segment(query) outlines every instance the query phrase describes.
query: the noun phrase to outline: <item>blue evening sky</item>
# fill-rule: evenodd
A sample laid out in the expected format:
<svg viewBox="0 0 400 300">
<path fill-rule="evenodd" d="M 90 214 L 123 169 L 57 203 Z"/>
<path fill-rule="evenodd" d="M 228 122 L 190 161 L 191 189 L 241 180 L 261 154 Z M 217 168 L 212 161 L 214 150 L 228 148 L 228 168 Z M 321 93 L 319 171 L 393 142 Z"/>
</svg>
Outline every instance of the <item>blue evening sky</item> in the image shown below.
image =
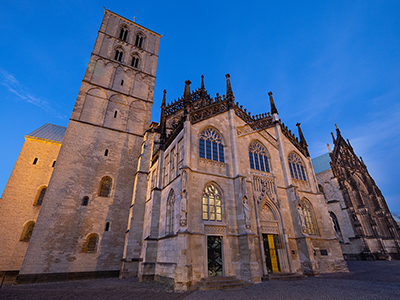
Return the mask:
<svg viewBox="0 0 400 300">
<path fill-rule="evenodd" d="M 2 167 L 0 171 L 0 194 L 3 190 L 24 142 L 24 136 L 46 123 L 67 126 L 104 12 L 102 6 L 131 20 L 136 16 L 137 23 L 163 35 L 161 41 L 152 119 L 158 121 L 163 89 L 167 89 L 167 98 L 170 102 L 183 94 L 184 80 L 191 79 L 193 89 L 200 85 L 200 76 L 204 74 L 206 87 L 211 95 L 225 94 L 225 74 L 230 73 L 233 90 L 236 100 L 254 114 L 270 111 L 267 92 L 272 90 L 281 120 L 297 134 L 296 123 L 301 122 L 312 158 L 327 152 L 326 143 L 332 144 L 330 133 L 336 121 L 344 137 L 349 139 L 358 156 L 362 156 L 372 176 L 382 191 L 391 211 L 400 211 L 400 191 L 397 187 L 400 167 L 400 161 L 397 156 L 400 149 L 400 1 L 232 1 L 108 1 L 76 0 L 20 1 L 2 0 L 0 4 L 1 17 L 0 22 L 0 147 L 2 151 Z"/>
</svg>

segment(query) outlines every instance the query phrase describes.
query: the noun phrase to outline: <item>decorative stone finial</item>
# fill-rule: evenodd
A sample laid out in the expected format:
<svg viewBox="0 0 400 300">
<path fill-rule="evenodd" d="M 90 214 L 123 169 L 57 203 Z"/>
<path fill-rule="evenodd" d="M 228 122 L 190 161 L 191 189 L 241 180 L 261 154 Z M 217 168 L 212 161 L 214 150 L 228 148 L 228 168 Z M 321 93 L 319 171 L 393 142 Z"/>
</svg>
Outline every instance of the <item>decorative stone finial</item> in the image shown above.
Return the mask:
<svg viewBox="0 0 400 300">
<path fill-rule="evenodd" d="M 201 89 L 204 90 L 205 89 L 204 80 L 204 75 L 201 75 Z"/>
<path fill-rule="evenodd" d="M 163 97 L 162 101 L 161 108 L 164 107 L 166 107 L 166 92 L 167 92 L 165 88 L 163 91 Z"/>
<path fill-rule="evenodd" d="M 270 102 L 271 110 L 271 114 L 278 114 L 278 112 L 273 99 L 272 95 L 273 95 L 272 91 L 271 91 L 269 92 L 268 93 Z"/>
<path fill-rule="evenodd" d="M 327 143 L 327 145 L 329 153 L 332 153 L 330 147 L 329 143 Z"/>
</svg>

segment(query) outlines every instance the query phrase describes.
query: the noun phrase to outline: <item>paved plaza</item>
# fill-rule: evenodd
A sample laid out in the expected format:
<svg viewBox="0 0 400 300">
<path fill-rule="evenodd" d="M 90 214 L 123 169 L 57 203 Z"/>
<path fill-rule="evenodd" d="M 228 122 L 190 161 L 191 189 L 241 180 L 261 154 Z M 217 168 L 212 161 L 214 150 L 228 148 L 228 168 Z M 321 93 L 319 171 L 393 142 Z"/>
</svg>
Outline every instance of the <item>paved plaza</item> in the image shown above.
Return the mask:
<svg viewBox="0 0 400 300">
<path fill-rule="evenodd" d="M 0 298 L 9 300 L 16 299 L 32 300 L 41 299 L 63 300 L 70 299 L 137 299 L 166 300 L 175 299 L 196 300 L 243 299 L 247 300 L 258 299 L 362 299 L 400 299 L 400 261 L 389 262 L 385 261 L 352 261 L 347 263 L 351 273 L 327 274 L 318 277 L 289 281 L 269 281 L 241 289 L 229 290 L 199 291 L 180 293 L 173 292 L 170 287 L 156 283 L 142 283 L 132 280 L 124 280 L 116 278 L 74 281 L 51 283 L 16 285 L 6 282 L 0 291 Z"/>
</svg>

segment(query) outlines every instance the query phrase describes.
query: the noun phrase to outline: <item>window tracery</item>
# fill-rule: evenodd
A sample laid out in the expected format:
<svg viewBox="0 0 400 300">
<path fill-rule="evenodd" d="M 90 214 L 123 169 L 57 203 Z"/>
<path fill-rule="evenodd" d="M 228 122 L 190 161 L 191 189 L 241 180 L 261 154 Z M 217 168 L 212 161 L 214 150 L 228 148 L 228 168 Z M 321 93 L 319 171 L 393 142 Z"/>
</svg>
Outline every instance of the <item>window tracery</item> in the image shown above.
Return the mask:
<svg viewBox="0 0 400 300">
<path fill-rule="evenodd" d="M 249 155 L 250 165 L 251 169 L 259 170 L 267 172 L 270 172 L 267 154 L 265 147 L 260 143 L 256 141 L 255 141 L 250 144 L 249 149 Z"/>
<path fill-rule="evenodd" d="M 294 153 L 291 153 L 288 158 L 288 161 L 291 174 L 291 177 L 295 179 L 304 180 L 302 181 L 307 181 L 304 168 L 303 163 L 298 155 Z"/>
<path fill-rule="evenodd" d="M 203 193 L 202 202 L 202 216 L 203 220 L 214 221 L 222 222 L 222 203 L 221 194 L 214 184 L 210 184 L 204 189 Z"/>
<path fill-rule="evenodd" d="M 219 134 L 215 130 L 211 128 L 207 128 L 200 134 L 199 147 L 199 157 L 208 159 L 216 161 L 224 162 L 224 151 L 221 138 Z"/>
</svg>

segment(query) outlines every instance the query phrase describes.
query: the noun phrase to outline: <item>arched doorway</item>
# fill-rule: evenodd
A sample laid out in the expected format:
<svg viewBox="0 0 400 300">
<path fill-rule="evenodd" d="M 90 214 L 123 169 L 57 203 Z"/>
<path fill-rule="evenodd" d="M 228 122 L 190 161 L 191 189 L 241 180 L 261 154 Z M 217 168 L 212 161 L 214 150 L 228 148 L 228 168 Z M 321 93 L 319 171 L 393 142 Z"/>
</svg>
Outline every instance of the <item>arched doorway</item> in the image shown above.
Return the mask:
<svg viewBox="0 0 400 300">
<path fill-rule="evenodd" d="M 262 245 L 265 265 L 267 273 L 277 273 L 282 271 L 282 261 L 284 258 L 284 248 L 282 238 L 279 214 L 273 205 L 268 200 L 260 207 L 260 222 L 262 237 Z"/>
</svg>

